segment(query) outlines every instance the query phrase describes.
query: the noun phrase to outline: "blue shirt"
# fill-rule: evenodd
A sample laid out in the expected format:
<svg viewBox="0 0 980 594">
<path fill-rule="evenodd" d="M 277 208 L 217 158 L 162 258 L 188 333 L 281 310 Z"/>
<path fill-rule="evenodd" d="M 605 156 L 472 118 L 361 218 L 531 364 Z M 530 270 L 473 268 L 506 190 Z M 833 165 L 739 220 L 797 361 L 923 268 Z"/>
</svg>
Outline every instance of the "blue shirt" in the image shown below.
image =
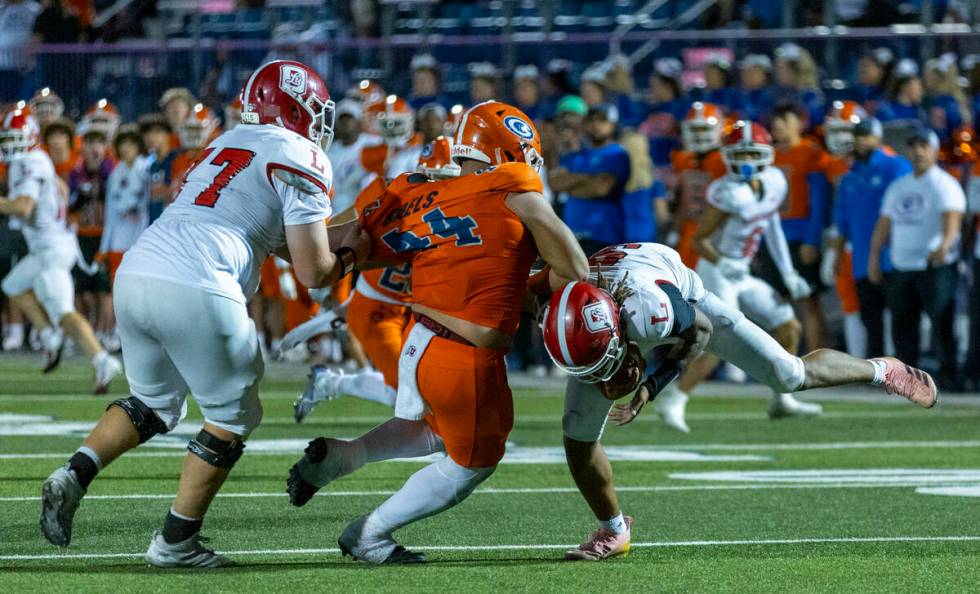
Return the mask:
<svg viewBox="0 0 980 594">
<path fill-rule="evenodd" d="M 616 142 L 597 148 L 587 148 L 562 156 L 560 164 L 572 173 L 589 175 L 610 174 L 616 177 L 616 182 L 608 197 L 601 199 L 591 199 L 579 198 L 570 194 L 563 211 L 563 217 L 566 223 L 579 239 L 586 239 L 607 244 L 623 243 L 624 218 L 622 201 L 626 184 L 631 174 L 630 159 L 625 149 Z"/>
<path fill-rule="evenodd" d="M 742 104 L 740 108 L 741 115 L 746 119 L 768 126 L 774 105 L 774 97 L 771 91 L 767 88 L 751 89 L 742 92 Z"/>
<path fill-rule="evenodd" d="M 673 101 L 651 104 L 646 116 L 638 128 L 648 139 L 649 153 L 654 164 L 660 167 L 668 166 L 670 162 L 670 153 L 680 147 L 680 123 L 685 117 L 690 103 L 685 99 L 681 98 Z"/>
<path fill-rule="evenodd" d="M 928 96 L 926 100 L 928 115 L 928 124 L 942 140 L 949 138 L 955 130 L 963 125 L 963 121 L 959 103 L 952 95 Z"/>
<path fill-rule="evenodd" d="M 625 193 L 622 200 L 622 209 L 624 220 L 624 226 L 622 242 L 630 243 L 647 242 L 652 242 L 656 240 L 657 223 L 654 205 L 654 200 L 666 199 L 666 191 L 663 183 L 657 179 L 652 186 L 635 191 Z"/>
<path fill-rule="evenodd" d="M 912 170 L 911 163 L 902 156 L 886 154 L 880 147 L 871 154 L 866 162 L 855 160 L 848 171 L 842 178 L 838 186 L 834 215 L 835 224 L 842 236 L 850 242 L 853 255 L 853 275 L 856 280 L 868 277 L 868 260 L 871 249 L 871 240 L 880 212 L 881 206 L 886 189 L 893 181 Z M 883 272 L 890 272 L 892 267 L 889 255 L 889 249 L 886 245 L 881 254 L 881 267 Z"/>
<path fill-rule="evenodd" d="M 738 89 L 731 87 L 722 87 L 724 88 L 710 90 L 705 88 L 701 94 L 701 101 L 721 106 L 725 114 L 732 114 L 741 111 L 744 103 L 740 92 Z"/>
<path fill-rule="evenodd" d="M 893 101 L 884 101 L 879 103 L 875 112 L 875 117 L 883 123 L 893 121 L 902 121 L 906 120 L 925 121 L 925 114 L 920 106 L 903 104 Z"/>
</svg>

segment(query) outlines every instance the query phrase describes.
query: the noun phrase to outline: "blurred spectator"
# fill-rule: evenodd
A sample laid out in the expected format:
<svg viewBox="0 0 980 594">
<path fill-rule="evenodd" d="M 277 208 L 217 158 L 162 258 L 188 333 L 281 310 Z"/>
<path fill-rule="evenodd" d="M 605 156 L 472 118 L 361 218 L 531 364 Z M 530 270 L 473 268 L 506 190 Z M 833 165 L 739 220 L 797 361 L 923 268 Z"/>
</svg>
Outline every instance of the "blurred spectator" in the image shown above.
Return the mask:
<svg viewBox="0 0 980 594">
<path fill-rule="evenodd" d="M 961 127 L 973 123 L 966 95 L 961 87 L 955 54 L 945 54 L 936 59 L 929 60 L 924 67 L 925 102 L 929 115 L 928 125 L 943 139 L 949 138 L 953 131 Z"/>
<path fill-rule="evenodd" d="M 752 121 L 759 122 L 768 127 L 770 113 L 774 104 L 774 100 L 770 87 L 770 73 L 772 69 L 772 64 L 770 58 L 763 54 L 749 54 L 739 63 L 741 84 L 742 88 L 740 109 L 742 117 Z"/>
<path fill-rule="evenodd" d="M 960 227 L 966 205 L 965 195 L 958 181 L 937 166 L 939 139 L 935 132 L 923 126 L 909 140 L 913 172 L 897 179 L 887 189 L 874 233 L 869 264 L 869 279 L 876 284 L 883 283 L 886 300 L 895 321 L 892 329 L 897 357 L 910 366 L 918 366 L 920 346 L 920 318 L 924 311 L 931 321 L 933 343 L 940 366 L 938 381 L 943 389 L 955 389 L 957 385 L 956 337 L 954 331 L 955 297 L 958 279 L 956 267 L 960 237 Z M 887 241 L 890 246 L 894 272 L 884 275 L 880 265 L 879 254 Z"/>
<path fill-rule="evenodd" d="M 821 123 L 824 112 L 824 98 L 819 86 L 817 66 L 811 54 L 801 46 L 791 43 L 785 43 L 776 49 L 775 75 L 777 87 L 777 101 L 798 104 L 804 107 L 804 129 L 808 129 Z"/>
<path fill-rule="evenodd" d="M 973 255 L 971 259 L 972 279 L 969 300 L 970 329 L 969 334 L 969 347 L 966 362 L 963 368 L 965 379 L 972 384 L 972 388 L 976 391 L 980 391 L 980 158 L 974 145 L 973 166 L 967 187 L 968 209 L 970 219 L 966 226 L 973 229 Z"/>
<path fill-rule="evenodd" d="M 190 114 L 193 107 L 197 102 L 190 90 L 184 87 L 173 87 L 166 90 L 163 94 L 158 104 L 167 120 L 174 135 L 173 149 L 179 147 L 180 143 L 177 133 Z"/>
<path fill-rule="evenodd" d="M 574 129 L 579 135 L 582 131 L 585 117 L 588 113 L 589 107 L 582 98 L 576 95 L 567 95 L 558 102 L 555 109 L 555 113 L 559 130 L 563 129 Z M 577 145 L 574 150 L 578 150 Z"/>
<path fill-rule="evenodd" d="M 606 103 L 606 67 L 602 62 L 596 62 L 585 70 L 582 75 L 579 87 L 579 94 L 590 108 L 596 106 Z"/>
<path fill-rule="evenodd" d="M 42 43 L 75 43 L 83 40 L 83 27 L 79 18 L 66 4 L 64 0 L 42 0 L 43 9 L 35 20 L 33 29 L 35 41 Z"/>
<path fill-rule="evenodd" d="M 410 65 L 412 76 L 412 89 L 408 100 L 413 109 L 418 109 L 428 103 L 437 103 L 444 106 L 449 104 L 448 100 L 441 93 L 441 73 L 436 59 L 430 54 L 419 54 L 412 57 Z"/>
<path fill-rule="evenodd" d="M 475 105 L 482 102 L 496 99 L 499 95 L 499 72 L 496 66 L 489 62 L 479 62 L 470 64 L 468 69 L 470 74 L 470 95 L 471 105 Z"/>
<path fill-rule="evenodd" d="M 448 127 L 449 123 L 448 112 L 441 104 L 435 103 L 430 103 L 422 106 L 416 113 L 416 129 L 421 137 L 421 145 L 424 146 L 430 143 L 440 136 L 451 134 L 451 130 Z"/>
<path fill-rule="evenodd" d="M 53 163 L 57 174 L 63 181 L 68 182 L 70 172 L 74 169 L 78 156 L 75 145 L 75 129 L 71 121 L 66 118 L 61 118 L 44 127 L 42 133 L 42 141 L 45 149 Z"/>
<path fill-rule="evenodd" d="M 31 0 L 1 0 L 0 5 L 0 102 L 15 100 L 20 97 L 23 77 L 22 72 L 27 65 L 28 58 L 26 48 L 30 40 L 35 20 L 41 9 L 39 5 Z"/>
<path fill-rule="evenodd" d="M 632 65 L 628 57 L 622 54 L 617 54 L 605 60 L 605 78 L 604 83 L 606 102 L 611 103 L 619 109 L 620 125 L 626 127 L 636 127 L 646 115 L 646 110 L 634 101 L 635 88 L 632 70 Z M 679 80 L 681 72 L 680 62 L 676 59 L 668 58 L 669 64 L 661 64 L 661 70 L 668 76 L 673 76 Z"/>
<path fill-rule="evenodd" d="M 650 78 L 649 101 L 647 116 L 639 126 L 639 131 L 645 135 L 648 140 L 651 160 L 656 167 L 668 167 L 670 160 L 670 152 L 679 148 L 680 122 L 688 110 L 687 100 L 681 95 L 680 78 L 682 66 L 678 60 L 670 58 L 655 61 L 654 72 Z"/>
<path fill-rule="evenodd" d="M 171 181 L 170 176 L 173 161 L 178 151 L 172 146 L 172 139 L 174 132 L 165 116 L 161 113 L 151 113 L 140 117 L 138 122 L 140 130 L 149 159 L 148 164 L 150 194 L 149 221 L 151 223 L 162 214 L 164 208 L 169 202 L 171 197 L 170 190 Z"/>
<path fill-rule="evenodd" d="M 913 123 L 925 120 L 925 113 L 923 109 L 924 91 L 918 67 L 914 61 L 908 59 L 904 59 L 899 61 L 894 70 L 894 78 L 889 99 L 879 104 L 875 113 L 875 117 L 884 123 L 899 121 Z"/>
<path fill-rule="evenodd" d="M 741 93 L 734 85 L 732 65 L 723 55 L 713 55 L 706 62 L 703 70 L 705 86 L 701 95 L 703 103 L 709 103 L 719 106 L 727 113 L 735 113 L 741 109 L 742 102 Z"/>
<path fill-rule="evenodd" d="M 961 65 L 967 82 L 967 91 L 973 123 L 980 122 L 980 54 L 970 54 L 963 58 Z"/>
<path fill-rule="evenodd" d="M 565 96 L 577 94 L 577 90 L 571 80 L 570 73 L 570 61 L 559 59 L 555 59 L 548 62 L 547 67 L 547 75 L 542 84 L 542 96 L 539 117 L 546 118 L 553 116 L 558 102 Z"/>
<path fill-rule="evenodd" d="M 891 182 L 912 170 L 911 163 L 882 146 L 882 125 L 877 119 L 866 117 L 857 122 L 854 128 L 853 161 L 849 170 L 840 180 L 834 208 L 834 221 L 839 235 L 830 242 L 825 257 L 832 261 L 841 262 L 840 255 L 845 243 L 850 243 L 852 256 L 852 273 L 855 280 L 861 318 L 867 332 L 867 357 L 884 356 L 884 322 L 885 300 L 879 284 L 870 282 L 868 270 L 872 236 L 880 212 L 884 194 Z M 887 245 L 876 258 L 881 273 L 889 273 L 892 269 Z"/>
<path fill-rule="evenodd" d="M 619 138 L 619 142 L 628 154 L 630 161 L 630 176 L 626 184 L 622 201 L 623 233 L 623 242 L 649 242 L 656 241 L 658 224 L 667 220 L 668 212 L 664 184 L 655 178 L 646 135 L 637 132 L 625 131 Z"/>
<path fill-rule="evenodd" d="M 540 104 L 541 100 L 540 77 L 538 69 L 534 64 L 519 66 L 514 70 L 513 81 L 514 87 L 513 92 L 515 105 L 519 108 L 533 120 L 538 120 L 541 116 Z"/>
<path fill-rule="evenodd" d="M 894 54 L 889 47 L 879 47 L 863 55 L 858 63 L 858 82 L 852 93 L 855 100 L 869 113 L 874 113 L 879 103 L 886 99 L 892 72 L 895 63 Z"/>
<path fill-rule="evenodd" d="M 586 122 L 586 131 L 591 145 L 561 157 L 561 166 L 549 172 L 549 185 L 553 191 L 568 193 L 568 199 L 563 212 L 564 220 L 579 239 L 584 251 L 589 255 L 604 246 L 623 242 L 624 225 L 622 203 L 625 187 L 630 177 L 630 158 L 625 149 L 615 141 L 618 121 L 617 107 L 610 105 L 601 105 L 590 108 Z"/>
<path fill-rule="evenodd" d="M 381 140 L 377 136 L 364 132 L 361 123 L 363 108 L 360 102 L 347 98 L 337 102 L 334 130 L 335 136 L 328 150 L 327 155 L 333 168 L 334 180 L 332 206 L 335 212 L 340 213 L 354 205 L 357 196 L 373 177 L 362 161 L 362 150 L 365 146 L 381 144 Z"/>
<path fill-rule="evenodd" d="M 824 320 L 820 302 L 820 294 L 824 289 L 820 280 L 820 250 L 830 214 L 831 189 L 827 174 L 833 164 L 830 156 L 816 141 L 802 136 L 805 113 L 802 107 L 794 104 L 782 104 L 776 107 L 772 117 L 772 136 L 774 140 L 774 164 L 784 172 L 788 183 L 788 195 L 780 213 L 784 232 L 795 269 L 810 285 L 813 293 L 801 302 L 804 336 L 808 352 L 824 346 Z M 768 264 L 762 277 L 785 296 L 789 294 L 774 263 L 768 256 L 767 250 L 763 250 L 757 261 Z"/>
</svg>

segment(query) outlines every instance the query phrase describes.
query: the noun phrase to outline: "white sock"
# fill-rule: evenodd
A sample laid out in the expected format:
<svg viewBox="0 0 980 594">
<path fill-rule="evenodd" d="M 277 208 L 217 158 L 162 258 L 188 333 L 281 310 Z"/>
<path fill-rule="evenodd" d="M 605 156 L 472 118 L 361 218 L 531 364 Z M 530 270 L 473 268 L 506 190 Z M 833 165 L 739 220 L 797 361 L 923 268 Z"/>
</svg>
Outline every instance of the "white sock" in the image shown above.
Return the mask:
<svg viewBox="0 0 980 594">
<path fill-rule="evenodd" d="M 359 451 L 352 454 L 366 462 L 374 462 L 400 458 L 420 457 L 444 450 L 443 442 L 424 421 L 413 421 L 396 418 L 392 418 L 351 442 Z"/>
<path fill-rule="evenodd" d="M 24 325 L 21 323 L 12 323 L 7 325 L 8 334 L 12 336 L 16 336 L 23 337 L 24 333 Z"/>
<path fill-rule="evenodd" d="M 441 460 L 425 467 L 413 474 L 401 489 L 392 495 L 369 515 L 365 525 L 365 534 L 374 537 L 385 537 L 395 530 L 408 524 L 441 512 L 460 503 L 481 483 L 493 473 L 496 467 L 478 468 L 468 468 L 458 465 L 447 456 Z"/>
<path fill-rule="evenodd" d="M 871 385 L 880 386 L 883 382 L 885 378 L 886 363 L 883 361 L 875 359 L 868 360 L 874 366 L 875 374 L 874 378 L 871 383 Z"/>
<path fill-rule="evenodd" d="M 867 345 L 867 333 L 859 314 L 846 314 L 843 319 L 845 341 L 848 353 L 855 357 L 860 358 L 866 357 Z"/>
<path fill-rule="evenodd" d="M 103 467 L 100 458 L 96 452 L 90 448 L 86 446 L 81 446 L 75 451 L 90 458 L 93 462 L 99 471 L 101 471 Z"/>
<path fill-rule="evenodd" d="M 39 337 L 42 342 L 47 341 L 55 332 L 54 328 L 49 326 L 40 329 L 39 333 Z"/>
<path fill-rule="evenodd" d="M 363 369 L 355 373 L 342 375 L 337 381 L 337 392 L 386 405 L 394 408 L 396 392 L 386 386 L 383 374 L 372 369 Z"/>
<path fill-rule="evenodd" d="M 627 532 L 627 526 L 623 515 L 620 511 L 618 515 L 608 520 L 600 520 L 598 522 L 600 529 L 604 529 L 614 534 L 621 534 Z"/>
<path fill-rule="evenodd" d="M 109 357 L 108 353 L 104 350 L 102 350 L 95 355 L 92 359 L 92 366 L 97 367 L 105 362 Z"/>
</svg>

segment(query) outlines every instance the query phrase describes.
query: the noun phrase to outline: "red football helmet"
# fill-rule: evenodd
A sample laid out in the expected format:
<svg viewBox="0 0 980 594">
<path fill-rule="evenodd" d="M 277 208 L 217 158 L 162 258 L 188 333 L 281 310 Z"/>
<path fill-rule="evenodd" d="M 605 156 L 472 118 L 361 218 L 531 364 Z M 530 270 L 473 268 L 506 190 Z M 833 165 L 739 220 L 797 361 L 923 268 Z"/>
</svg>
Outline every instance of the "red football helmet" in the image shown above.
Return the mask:
<svg viewBox="0 0 980 594">
<path fill-rule="evenodd" d="M 389 95 L 380 101 L 366 105 L 364 112 L 365 119 L 369 124 L 371 130 L 382 138 L 386 144 L 401 147 L 407 145 L 415 133 L 415 112 L 406 100 L 395 95 Z"/>
<path fill-rule="evenodd" d="M 179 126 L 178 133 L 182 147 L 187 148 L 203 148 L 208 142 L 212 134 L 218 125 L 218 121 L 212 114 L 211 110 L 199 102 L 193 106 L 187 119 Z"/>
<path fill-rule="evenodd" d="M 276 60 L 259 67 L 246 82 L 243 93 L 242 124 L 272 124 L 294 132 L 327 150 L 333 138 L 334 106 L 325 83 L 315 71 L 300 62 L 287 60 Z"/>
<path fill-rule="evenodd" d="M 32 112 L 37 118 L 40 124 L 45 125 L 56 120 L 62 116 L 64 111 L 64 101 L 47 86 L 38 90 L 29 102 Z"/>
<path fill-rule="evenodd" d="M 681 124 L 682 141 L 685 149 L 696 153 L 703 154 L 715 149 L 721 145 L 725 121 L 721 108 L 714 104 L 710 103 L 695 102 L 690 109 Z"/>
<path fill-rule="evenodd" d="M 849 155 L 853 149 L 854 139 L 853 128 L 862 120 L 868 117 L 867 113 L 857 102 L 849 101 L 834 101 L 831 109 L 824 120 L 824 140 L 829 152 L 835 155 Z"/>
<path fill-rule="evenodd" d="M 243 105 L 241 96 L 239 93 L 224 109 L 224 129 L 229 130 L 237 126 L 241 121 L 241 116 Z"/>
<path fill-rule="evenodd" d="M 732 130 L 725 138 L 721 151 L 722 156 L 731 174 L 738 176 L 747 181 L 757 176 L 763 168 L 773 163 L 774 156 L 771 137 L 762 125 L 748 120 L 740 120 L 734 125 Z"/>
<path fill-rule="evenodd" d="M 491 165 L 517 161 L 526 163 L 540 173 L 543 162 L 540 136 L 530 118 L 516 107 L 504 103 L 490 100 L 479 104 L 463 112 L 453 134 L 452 156 L 454 160 L 463 159 L 471 159 Z"/>
<path fill-rule="evenodd" d="M 581 381 L 588 383 L 605 382 L 614 376 L 622 364 L 626 353 L 626 345 L 621 336 L 619 307 L 608 292 L 586 282 L 575 281 L 567 284 L 552 295 L 545 311 L 542 324 L 543 338 L 548 353 L 555 365 Z"/>
<path fill-rule="evenodd" d="M 37 121 L 28 107 L 17 105 L 4 111 L 0 123 L 0 161 L 8 161 L 29 150 L 38 144 L 40 129 Z"/>
<path fill-rule="evenodd" d="M 104 134 L 106 138 L 111 140 L 115 133 L 121 121 L 119 113 L 115 106 L 104 97 L 92 105 L 80 121 L 78 128 L 79 135 L 83 137 L 89 132 L 98 132 Z"/>
<path fill-rule="evenodd" d="M 451 159 L 451 150 L 452 144 L 450 139 L 444 136 L 439 136 L 430 143 L 423 147 L 417 168 L 418 172 L 422 173 L 432 179 L 447 179 L 460 176 L 461 167 Z"/>
</svg>

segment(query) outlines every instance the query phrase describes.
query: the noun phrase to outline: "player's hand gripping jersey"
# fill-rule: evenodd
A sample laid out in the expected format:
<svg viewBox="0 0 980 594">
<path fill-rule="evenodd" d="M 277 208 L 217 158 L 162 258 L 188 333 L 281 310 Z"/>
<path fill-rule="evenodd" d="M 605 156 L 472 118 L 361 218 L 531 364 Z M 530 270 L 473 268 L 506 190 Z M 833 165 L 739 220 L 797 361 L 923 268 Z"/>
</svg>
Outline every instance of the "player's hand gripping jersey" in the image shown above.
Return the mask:
<svg viewBox="0 0 980 594">
<path fill-rule="evenodd" d="M 285 244 L 285 225 L 302 225 L 324 220 L 331 212 L 328 196 L 332 180 L 331 166 L 320 146 L 291 131 L 272 125 L 243 125 L 226 132 L 203 150 L 196 164 L 188 172 L 176 200 L 144 233 L 125 257 L 119 274 L 133 273 L 170 280 L 176 283 L 198 287 L 241 301 L 247 300 L 257 288 L 261 264 L 271 251 Z"/>
<path fill-rule="evenodd" d="M 540 176 L 526 163 L 509 162 L 451 180 L 431 181 L 419 174 L 403 174 L 389 185 L 386 197 L 359 210 L 363 227 L 373 239 L 371 260 L 383 262 L 412 262 L 412 301 L 454 317 L 509 334 L 516 331 L 528 274 L 536 255 L 530 233 L 504 202 L 509 193 L 542 192 Z"/>
<path fill-rule="evenodd" d="M 787 184 L 784 174 L 776 167 L 767 167 L 758 173 L 762 188 L 761 196 L 756 194 L 749 184 L 731 176 L 717 180 L 709 186 L 707 199 L 709 204 L 729 215 L 723 225 L 713 234 L 712 241 L 722 257 L 750 262 L 758 250 L 760 239 L 772 217 L 777 216 L 787 193 Z"/>
</svg>

